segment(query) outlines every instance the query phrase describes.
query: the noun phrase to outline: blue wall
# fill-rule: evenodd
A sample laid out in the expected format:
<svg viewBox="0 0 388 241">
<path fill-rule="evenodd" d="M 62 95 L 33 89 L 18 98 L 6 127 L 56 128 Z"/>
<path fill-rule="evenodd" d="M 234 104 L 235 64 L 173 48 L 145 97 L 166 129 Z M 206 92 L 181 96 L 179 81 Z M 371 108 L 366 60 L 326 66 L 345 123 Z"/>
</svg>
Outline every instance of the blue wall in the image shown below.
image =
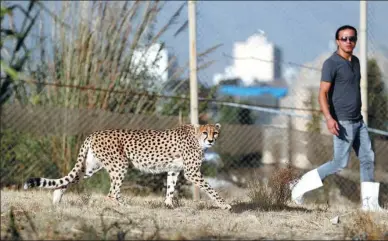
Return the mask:
<svg viewBox="0 0 388 241">
<path fill-rule="evenodd" d="M 286 96 L 288 91 L 287 88 L 276 87 L 264 86 L 255 86 L 245 87 L 230 85 L 222 85 L 224 86 L 220 86 L 219 93 L 223 95 L 226 95 L 240 97 L 256 97 L 269 94 L 278 99 Z"/>
</svg>

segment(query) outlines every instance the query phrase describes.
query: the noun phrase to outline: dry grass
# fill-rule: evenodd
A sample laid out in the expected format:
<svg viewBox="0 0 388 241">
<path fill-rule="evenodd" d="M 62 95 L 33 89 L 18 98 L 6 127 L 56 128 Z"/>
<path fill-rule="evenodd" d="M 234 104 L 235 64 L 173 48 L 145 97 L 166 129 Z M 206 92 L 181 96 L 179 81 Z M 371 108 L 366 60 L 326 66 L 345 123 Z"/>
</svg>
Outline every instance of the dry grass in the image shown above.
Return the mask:
<svg viewBox="0 0 388 241">
<path fill-rule="evenodd" d="M 331 224 L 330 219 L 335 216 L 354 211 L 358 206 L 344 206 L 338 205 L 334 208 L 324 209 L 316 205 L 308 205 L 303 208 L 297 208 L 286 204 L 283 209 L 265 210 L 257 206 L 241 205 L 252 201 L 248 196 L 249 190 L 236 189 L 231 192 L 236 199 L 229 196 L 227 200 L 237 212 L 229 212 L 215 208 L 213 202 L 205 198 L 198 202 L 185 199 L 181 199 L 175 209 L 166 208 L 163 203 L 163 197 L 157 196 L 140 197 L 123 195 L 125 200 L 125 206 L 114 206 L 109 202 L 105 201 L 103 195 L 95 193 L 78 194 L 70 192 L 65 195 L 62 204 L 56 207 L 51 204 L 52 192 L 45 190 L 19 191 L 1 191 L 1 238 L 40 239 L 87 239 L 91 240 L 114 239 L 120 240 L 127 239 L 168 239 L 172 240 L 199 239 L 332 239 L 348 239 L 361 233 L 351 232 L 350 227 L 354 226 L 354 220 L 363 227 L 365 221 L 358 221 L 351 216 L 343 217 L 338 225 Z M 369 221 L 365 223 L 365 229 L 357 228 L 363 232 L 377 234 L 377 230 L 388 230 L 388 219 L 386 214 L 370 214 L 371 220 L 380 226 L 375 230 Z M 226 196 L 226 192 L 220 191 L 222 196 Z"/>
<path fill-rule="evenodd" d="M 345 225 L 344 229 L 345 233 L 345 237 L 352 237 L 353 239 L 364 240 L 388 240 L 388 229 L 387 225 L 384 225 L 376 222 L 370 213 L 357 212 L 353 217 L 349 224 Z"/>
</svg>

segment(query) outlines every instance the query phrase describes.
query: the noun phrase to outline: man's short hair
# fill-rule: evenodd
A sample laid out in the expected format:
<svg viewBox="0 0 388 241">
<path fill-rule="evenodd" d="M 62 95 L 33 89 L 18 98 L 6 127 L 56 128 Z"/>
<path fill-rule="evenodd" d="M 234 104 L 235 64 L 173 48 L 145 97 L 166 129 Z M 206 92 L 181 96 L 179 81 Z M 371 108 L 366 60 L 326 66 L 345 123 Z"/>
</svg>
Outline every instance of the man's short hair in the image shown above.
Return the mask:
<svg viewBox="0 0 388 241">
<path fill-rule="evenodd" d="M 340 27 L 339 27 L 336 32 L 335 37 L 336 40 L 338 40 L 339 36 L 339 32 L 346 29 L 350 29 L 354 31 L 355 33 L 356 38 L 357 36 L 357 31 L 355 27 L 348 25 L 344 25 Z"/>
</svg>

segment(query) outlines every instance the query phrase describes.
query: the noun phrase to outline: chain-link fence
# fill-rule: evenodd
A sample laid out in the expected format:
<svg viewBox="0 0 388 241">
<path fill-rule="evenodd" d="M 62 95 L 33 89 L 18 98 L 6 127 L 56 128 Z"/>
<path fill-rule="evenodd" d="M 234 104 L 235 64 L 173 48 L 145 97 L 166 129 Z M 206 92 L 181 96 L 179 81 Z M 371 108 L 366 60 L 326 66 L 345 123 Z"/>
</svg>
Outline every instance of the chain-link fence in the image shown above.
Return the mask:
<svg viewBox="0 0 388 241">
<path fill-rule="evenodd" d="M 67 174 L 75 162 L 80 146 L 86 135 L 94 131 L 109 128 L 137 129 L 142 128 L 164 129 L 190 122 L 190 108 L 188 70 L 188 58 L 170 53 L 188 49 L 186 10 L 184 2 L 138 2 L 28 2 L 20 5 L 31 17 L 24 16 L 22 11 L 16 14 L 20 19 L 15 21 L 11 15 L 2 22 L 2 28 L 25 34 L 29 23 L 33 25 L 27 39 L 14 38 L 2 45 L 2 61 L 25 75 L 14 78 L 13 73 L 2 68 L 1 149 L 1 185 L 19 187 L 27 177 L 38 176 L 56 178 Z M 202 169 L 209 182 L 218 189 L 225 182 L 246 189 L 251 179 L 267 179 L 280 167 L 290 164 L 302 173 L 332 159 L 332 138 L 320 116 L 317 97 L 321 66 L 327 53 L 310 63 L 304 64 L 295 57 L 293 62 L 288 62 L 276 48 L 272 59 L 267 56 L 238 56 L 238 49 L 251 54 L 247 41 L 237 46 L 222 42 L 224 34 L 232 29 L 238 34 L 245 22 L 220 28 L 215 26 L 215 22 L 224 22 L 229 16 L 209 10 L 222 6 L 232 8 L 236 2 L 198 2 L 198 44 L 199 113 L 200 123 L 222 123 L 222 132 L 215 147 L 207 151 Z M 371 88 L 369 92 L 369 122 L 376 160 L 376 179 L 381 182 L 381 193 L 388 193 L 387 90 L 383 83 L 387 75 L 383 72 L 385 63 L 377 57 L 368 63 L 368 77 Z M 290 6 L 307 10 L 316 23 L 311 28 L 325 29 L 331 37 L 337 26 L 327 24 L 324 10 L 307 2 L 285 3 L 261 2 L 268 8 L 276 9 L 289 18 L 291 28 L 301 28 L 308 39 L 319 31 L 312 32 L 291 12 L 287 10 Z M 325 182 L 350 200 L 359 202 L 359 162 L 353 152 L 348 168 L 339 174 L 328 178 Z M 154 175 L 130 170 L 122 191 L 165 191 L 166 174 Z M 105 172 L 100 172 L 78 186 L 96 187 L 103 191 L 109 190 L 109 179 Z M 377 33 L 371 34 L 375 25 L 371 24 L 368 33 L 373 45 L 371 58 L 380 54 L 376 46 Z M 255 45 L 273 46 L 260 34 L 251 40 Z M 28 48 L 32 49 L 32 61 L 21 62 Z M 297 42 L 292 34 L 286 36 L 296 47 L 306 44 Z M 303 59 L 308 59 L 308 50 L 299 47 Z M 373 23 L 380 22 L 378 13 L 371 17 Z M 229 65 L 230 68 L 217 75 L 217 71 Z M 211 31 L 214 41 L 205 41 Z M 377 2 L 369 5 L 371 9 L 377 10 Z M 273 69 L 260 76 L 263 68 Z M 284 78 L 283 70 L 292 73 Z M 326 3 L 331 6 L 345 3 Z M 177 42 L 186 42 L 181 48 Z M 185 183 L 181 174 L 180 183 Z"/>
<path fill-rule="evenodd" d="M 318 101 L 318 95 L 323 62 L 335 51 L 337 46 L 334 38 L 337 28 L 348 23 L 356 27 L 360 37 L 360 2 L 243 2 L 211 2 L 197 2 L 198 12 L 197 17 L 198 31 L 197 42 L 199 47 L 204 47 L 207 43 L 224 44 L 211 57 L 218 60 L 217 64 L 199 73 L 200 79 L 210 81 L 218 85 L 220 95 L 217 97 L 232 104 L 217 104 L 219 116 L 226 106 L 232 114 L 233 118 L 222 119 L 226 123 L 251 125 L 262 128 L 262 137 L 254 139 L 260 147 L 260 163 L 265 163 L 259 170 L 265 170 L 266 164 L 285 163 L 289 161 L 303 173 L 318 166 L 331 159 L 333 154 L 332 137 L 321 117 Z M 367 66 L 368 124 L 376 157 L 376 179 L 382 183 L 381 195 L 387 191 L 387 170 L 384 166 L 387 161 L 385 157 L 388 147 L 387 137 L 388 125 L 388 74 L 387 70 L 388 58 L 387 45 L 382 39 L 388 37 L 388 32 L 379 24 L 385 17 L 386 4 L 381 2 L 367 2 Z M 326 179 L 326 187 L 330 183 L 336 184 L 333 192 L 340 190 L 342 196 L 358 202 L 360 191 L 359 162 L 353 151 L 347 169 Z M 255 169 L 250 168 L 236 175 L 243 178 Z M 235 140 L 244 147 L 248 146 L 245 139 Z M 360 46 L 356 46 L 355 55 L 360 57 Z M 270 170 L 268 175 L 274 174 Z M 346 15 L 348 19 L 342 19 Z"/>
</svg>

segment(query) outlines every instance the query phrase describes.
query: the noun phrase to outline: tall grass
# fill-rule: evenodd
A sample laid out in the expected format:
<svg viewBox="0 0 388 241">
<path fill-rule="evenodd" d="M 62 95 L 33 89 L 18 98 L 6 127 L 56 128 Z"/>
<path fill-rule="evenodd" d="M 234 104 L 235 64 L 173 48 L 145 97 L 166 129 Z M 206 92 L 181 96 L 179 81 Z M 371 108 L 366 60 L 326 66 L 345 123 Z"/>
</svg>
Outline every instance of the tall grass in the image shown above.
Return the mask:
<svg viewBox="0 0 388 241">
<path fill-rule="evenodd" d="M 38 81 L 55 83 L 60 85 L 73 86 L 83 86 L 104 89 L 108 91 L 82 91 L 76 88 L 62 88 L 54 86 L 46 86 L 45 90 L 41 92 L 37 91 L 34 97 L 35 103 L 57 105 L 69 108 L 95 108 L 114 111 L 137 110 L 151 109 L 145 108 L 147 95 L 139 97 L 111 94 L 115 90 L 121 90 L 128 91 L 135 90 L 140 92 L 154 90 L 158 76 L 150 76 L 148 69 L 136 59 L 135 53 L 140 49 L 144 50 L 144 55 L 148 55 L 150 47 L 159 40 L 158 39 L 172 24 L 167 25 L 154 34 L 151 27 L 155 22 L 158 14 L 162 9 L 164 5 L 157 1 L 111 2 L 96 2 L 82 1 L 80 2 L 62 2 L 61 6 L 57 3 L 52 7 L 52 14 L 58 18 L 51 18 L 52 33 L 47 44 L 40 44 L 44 48 L 50 47 L 52 49 L 40 52 L 40 65 L 38 71 L 39 75 L 34 76 Z M 178 17 L 183 8 L 179 8 L 175 14 L 171 17 L 172 21 Z M 160 56 L 156 56 L 155 64 L 157 60 Z"/>
<path fill-rule="evenodd" d="M 82 108 L 95 109 L 113 112 L 156 115 L 164 102 L 155 95 L 161 93 L 174 82 L 173 90 L 187 81 L 186 73 L 188 62 L 179 67 L 176 58 L 172 58 L 166 71 L 169 71 L 170 79 L 165 83 L 161 84 L 161 77 L 147 67 L 145 61 L 156 49 L 157 53 L 151 61 L 154 66 L 158 66 L 158 60 L 162 57 L 161 51 L 165 46 L 161 39 L 172 30 L 176 37 L 184 33 L 187 23 L 184 10 L 187 2 L 182 3 L 169 17 L 161 19 L 160 13 L 170 7 L 168 2 L 154 1 L 79 1 L 43 2 L 37 1 L 41 11 L 33 31 L 34 35 L 29 40 L 33 49 L 28 64 L 30 71 L 24 72 L 28 77 L 25 81 L 25 98 L 29 104 L 41 106 L 65 108 L 63 110 Z M 47 168 L 53 165 L 59 169 L 61 174 L 65 174 L 71 169 L 86 133 L 81 133 L 73 137 L 65 134 L 61 136 L 29 137 L 21 135 L 19 140 L 13 142 L 13 146 L 22 145 L 28 148 L 29 156 L 16 160 L 27 165 L 39 162 L 42 148 L 48 150 L 51 162 L 40 163 L 40 168 Z M 210 47 L 198 55 L 203 60 L 220 45 Z M 65 117 L 57 125 L 59 132 L 70 120 Z M 162 26 L 156 30 L 156 22 L 163 22 Z M 209 62 L 203 61 L 203 65 L 199 69 L 209 66 Z M 23 177 L 31 175 L 23 171 Z M 1 148 L 12 152 L 7 146 Z M 30 144 L 37 141 L 38 145 Z M 54 173 L 47 172 L 50 176 Z"/>
<path fill-rule="evenodd" d="M 59 105 L 72 108 L 96 108 L 106 110 L 122 112 L 155 112 L 155 103 L 156 99 L 151 97 L 155 93 L 160 93 L 166 85 L 160 85 L 161 78 L 146 66 L 145 59 L 151 55 L 153 51 L 158 50 L 151 63 L 156 68 L 161 57 L 161 51 L 166 45 L 160 40 L 171 29 L 175 27 L 177 36 L 183 33 L 187 22 L 181 20 L 182 24 L 176 24 L 184 13 L 185 2 L 167 19 L 160 19 L 159 14 L 168 6 L 168 2 L 150 1 L 96 1 L 82 1 L 80 2 L 68 2 L 56 3 L 52 10 L 43 4 L 44 8 L 56 17 L 51 18 L 52 33 L 49 41 L 41 37 L 42 50 L 39 54 L 40 63 L 35 80 L 70 86 L 82 86 L 103 89 L 108 91 L 87 91 L 74 88 L 60 88 L 53 86 L 47 86 L 43 92 L 36 91 L 34 97 L 35 103 L 45 103 Z M 184 74 L 187 68 L 186 64 L 179 67 L 174 56 L 169 63 L 170 81 L 185 78 Z M 215 45 L 199 54 L 201 58 L 213 52 L 220 45 Z M 157 21 L 166 22 L 160 29 L 154 29 Z M 137 95 L 133 92 L 149 92 L 149 95 Z M 41 21 L 41 28 L 48 24 Z M 129 93 L 122 95 L 122 90 Z M 50 47 L 50 51 L 45 48 Z M 121 91 L 119 95 L 116 91 Z"/>
</svg>

